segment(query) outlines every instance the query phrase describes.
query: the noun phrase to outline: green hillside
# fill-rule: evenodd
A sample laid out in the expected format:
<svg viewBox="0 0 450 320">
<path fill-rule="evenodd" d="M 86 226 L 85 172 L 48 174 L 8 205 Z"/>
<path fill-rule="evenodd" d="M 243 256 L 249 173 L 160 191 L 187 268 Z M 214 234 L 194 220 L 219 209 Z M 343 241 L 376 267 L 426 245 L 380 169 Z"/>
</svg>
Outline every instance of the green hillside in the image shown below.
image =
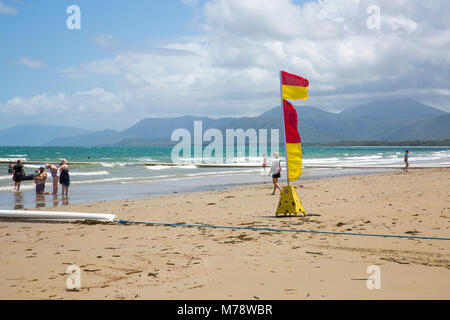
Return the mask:
<svg viewBox="0 0 450 320">
<path fill-rule="evenodd" d="M 441 140 L 450 138 L 450 114 L 411 99 L 397 99 L 376 101 L 337 113 L 328 112 L 314 107 L 296 106 L 299 122 L 298 127 L 303 143 L 330 143 L 342 141 L 396 141 L 419 140 Z M 210 128 L 216 128 L 222 131 L 224 135 L 226 129 L 280 129 L 280 140 L 283 140 L 281 107 L 275 107 L 256 117 L 224 118 L 215 119 L 207 117 L 186 116 L 171 118 L 148 118 L 140 121 L 124 131 L 108 130 L 91 132 L 74 128 L 38 128 L 30 126 L 17 127 L 0 131 L 0 142 L 17 145 L 27 141 L 32 145 L 71 146 L 88 146 L 111 145 L 129 146 L 142 145 L 171 145 L 171 133 L 178 128 L 185 128 L 193 134 L 194 121 L 202 121 L 203 132 Z"/>
</svg>

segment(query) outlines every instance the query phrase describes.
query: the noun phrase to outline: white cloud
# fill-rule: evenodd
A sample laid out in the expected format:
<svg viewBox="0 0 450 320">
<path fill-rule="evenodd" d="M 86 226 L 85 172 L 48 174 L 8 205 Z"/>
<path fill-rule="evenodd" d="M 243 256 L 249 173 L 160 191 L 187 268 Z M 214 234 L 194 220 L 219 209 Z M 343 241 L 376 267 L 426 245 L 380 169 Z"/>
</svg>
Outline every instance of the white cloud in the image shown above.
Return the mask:
<svg viewBox="0 0 450 320">
<path fill-rule="evenodd" d="M 97 44 L 97 45 L 107 49 L 116 48 L 119 46 L 120 42 L 118 38 L 116 36 L 108 34 L 97 34 L 93 36 L 92 35 L 91 40 Z"/>
<path fill-rule="evenodd" d="M 22 57 L 18 60 L 14 61 L 10 61 L 6 63 L 8 64 L 21 65 L 33 69 L 40 69 L 45 68 L 48 66 L 47 65 L 43 60 L 37 59 L 33 59 L 29 57 L 24 57 L 26 56 Z"/>
<path fill-rule="evenodd" d="M 382 23 L 385 22 L 392 29 L 396 31 L 402 29 L 408 32 L 412 32 L 415 31 L 418 25 L 415 21 L 409 19 L 402 15 L 393 16 L 385 15 L 384 17 L 383 15 Z"/>
<path fill-rule="evenodd" d="M 298 4 L 288 0 L 213 0 L 204 4 L 202 22 L 203 32 L 200 36 L 167 40 L 150 47 L 123 48 L 111 59 L 96 60 L 65 68 L 62 72 L 72 78 L 99 76 L 116 77 L 121 89 L 117 91 L 98 88 L 66 95 L 63 105 L 78 111 L 86 110 L 93 114 L 119 114 L 125 118 L 130 114 L 138 117 L 189 114 L 216 116 L 229 115 L 255 115 L 279 103 L 279 85 L 278 70 L 283 70 L 302 75 L 310 80 L 310 99 L 300 104 L 324 107 L 329 110 L 338 110 L 377 98 L 406 96 L 425 101 L 433 101 L 434 106 L 450 109 L 447 90 L 450 86 L 450 24 L 447 11 L 441 8 L 448 6 L 445 0 L 440 1 L 441 6 L 418 4 L 414 0 L 391 1 L 323 0 Z M 369 16 L 365 10 L 371 3 L 381 7 L 381 30 L 369 30 L 365 24 Z M 113 38 L 103 35 L 97 43 L 107 45 Z M 36 101 L 55 98 L 46 97 Z"/>
<path fill-rule="evenodd" d="M 107 59 L 103 60 L 87 62 L 75 67 L 68 67 L 61 70 L 61 72 L 71 78 L 81 78 L 86 77 L 90 75 L 96 74 L 109 75 L 115 75 L 119 74 L 119 70 L 113 62 L 115 60 Z"/>
<path fill-rule="evenodd" d="M 14 15 L 17 14 L 17 8 L 16 8 L 5 3 L 1 0 L 0 1 L 0 14 Z"/>
<path fill-rule="evenodd" d="M 199 1 L 200 0 L 181 0 L 181 1 L 184 5 L 193 6 L 197 5 Z"/>
</svg>

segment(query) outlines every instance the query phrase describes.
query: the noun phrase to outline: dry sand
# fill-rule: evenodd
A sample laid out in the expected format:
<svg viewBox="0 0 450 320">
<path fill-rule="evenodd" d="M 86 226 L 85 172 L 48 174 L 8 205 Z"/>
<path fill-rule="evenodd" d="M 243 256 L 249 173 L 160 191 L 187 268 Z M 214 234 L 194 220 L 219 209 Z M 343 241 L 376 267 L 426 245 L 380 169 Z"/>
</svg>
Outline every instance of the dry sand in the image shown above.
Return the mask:
<svg viewBox="0 0 450 320">
<path fill-rule="evenodd" d="M 450 299 L 450 241 L 301 233 L 138 225 L 100 225 L 2 222 L 0 226 L 0 299 Z M 310 217 L 274 217 L 279 196 L 271 196 L 271 185 L 242 186 L 227 190 L 163 196 L 154 198 L 73 205 L 46 209 L 117 214 L 118 219 L 140 221 L 261 227 L 382 234 L 450 237 L 450 169 L 430 169 L 410 172 L 331 178 L 294 184 Z M 71 292 L 66 290 L 66 267 L 73 264 L 81 268 L 81 291 Z M 366 285 L 366 268 L 375 264 L 381 269 L 381 289 L 369 290 Z"/>
</svg>

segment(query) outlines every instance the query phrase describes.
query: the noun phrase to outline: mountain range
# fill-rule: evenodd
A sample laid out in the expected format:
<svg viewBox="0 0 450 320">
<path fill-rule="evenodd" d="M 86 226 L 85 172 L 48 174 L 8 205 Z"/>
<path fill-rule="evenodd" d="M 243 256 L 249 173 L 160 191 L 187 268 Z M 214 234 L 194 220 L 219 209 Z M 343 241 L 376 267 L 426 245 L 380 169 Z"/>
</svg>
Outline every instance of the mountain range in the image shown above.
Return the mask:
<svg viewBox="0 0 450 320">
<path fill-rule="evenodd" d="M 326 143 L 342 141 L 363 141 L 367 140 L 388 141 L 427 140 L 441 140 L 450 138 L 450 113 L 428 106 L 412 99 L 379 100 L 345 110 L 339 113 L 331 113 L 315 107 L 296 107 L 299 121 L 299 132 L 304 143 Z M 122 131 L 114 130 L 91 131 L 76 128 L 32 125 L 24 125 L 0 130 L 0 145 L 55 146 L 129 146 L 170 145 L 174 143 L 170 141 L 172 132 L 178 128 L 184 128 L 193 133 L 193 122 L 201 119 L 203 126 L 203 132 L 210 128 L 216 128 L 225 133 L 225 129 L 280 129 L 280 139 L 282 139 L 282 120 L 280 107 L 278 106 L 263 113 L 256 117 L 223 118 L 215 119 L 206 117 L 186 116 L 171 118 L 147 118 Z"/>
</svg>

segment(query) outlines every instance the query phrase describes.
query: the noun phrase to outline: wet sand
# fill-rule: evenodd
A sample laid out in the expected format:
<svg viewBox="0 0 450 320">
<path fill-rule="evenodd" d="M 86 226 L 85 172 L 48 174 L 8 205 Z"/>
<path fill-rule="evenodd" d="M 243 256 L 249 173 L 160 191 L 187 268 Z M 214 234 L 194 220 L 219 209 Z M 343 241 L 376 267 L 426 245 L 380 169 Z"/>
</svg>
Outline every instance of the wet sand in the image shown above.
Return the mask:
<svg viewBox="0 0 450 320">
<path fill-rule="evenodd" d="M 1 221 L 0 226 L 0 299 L 450 299 L 450 241 L 303 233 L 183 227 L 106 224 L 89 225 L 76 223 L 67 224 L 12 222 Z M 151 198 L 79 204 L 45 209 L 116 214 L 118 219 L 138 221 L 288 229 L 380 234 L 450 237 L 450 169 L 426 169 L 408 172 L 331 178 L 305 181 L 294 184 L 309 215 L 305 217 L 274 217 L 279 195 L 271 196 L 272 184 L 235 187 L 228 190 L 169 195 Z M 71 264 L 81 268 L 81 290 L 76 292 L 66 290 L 67 268 Z M 381 273 L 381 289 L 368 290 L 366 283 L 369 265 L 379 265 Z"/>
</svg>

